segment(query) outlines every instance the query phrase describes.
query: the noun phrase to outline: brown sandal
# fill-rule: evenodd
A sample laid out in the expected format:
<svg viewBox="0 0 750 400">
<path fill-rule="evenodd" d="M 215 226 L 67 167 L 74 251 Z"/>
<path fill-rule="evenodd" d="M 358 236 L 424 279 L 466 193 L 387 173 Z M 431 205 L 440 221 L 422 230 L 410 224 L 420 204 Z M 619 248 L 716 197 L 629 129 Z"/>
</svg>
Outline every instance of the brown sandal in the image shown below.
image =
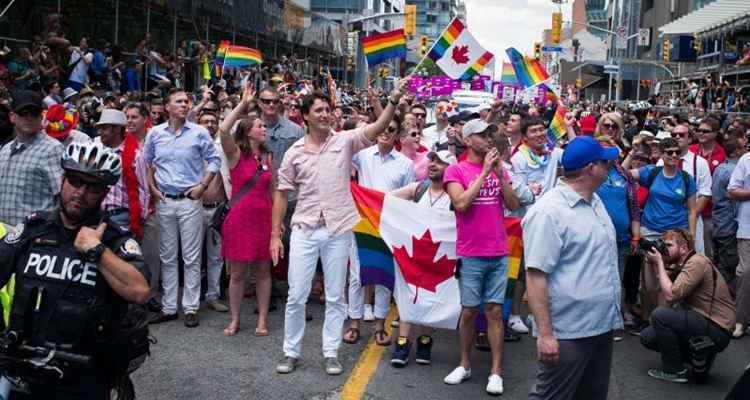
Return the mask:
<svg viewBox="0 0 750 400">
<path fill-rule="evenodd" d="M 391 337 L 383 330 L 378 330 L 374 332 L 374 334 L 375 340 L 378 345 L 386 347 L 391 345 Z"/>
<path fill-rule="evenodd" d="M 360 332 L 358 328 L 351 328 L 351 327 L 346 330 L 344 335 L 342 339 L 344 343 L 350 344 L 354 344 L 358 342 L 360 337 Z M 353 335 L 350 339 L 349 336 L 350 334 L 354 334 Z"/>
</svg>

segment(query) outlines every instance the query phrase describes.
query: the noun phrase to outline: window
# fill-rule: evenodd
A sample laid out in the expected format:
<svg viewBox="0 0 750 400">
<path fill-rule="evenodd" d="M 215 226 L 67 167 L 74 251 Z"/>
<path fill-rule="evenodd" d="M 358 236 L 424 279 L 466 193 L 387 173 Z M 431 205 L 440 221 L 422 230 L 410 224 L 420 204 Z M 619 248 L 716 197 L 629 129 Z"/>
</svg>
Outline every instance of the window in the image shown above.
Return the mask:
<svg viewBox="0 0 750 400">
<path fill-rule="evenodd" d="M 437 2 L 433 1 L 430 1 L 429 4 L 429 9 L 432 10 L 436 10 L 437 8 Z"/>
<path fill-rule="evenodd" d="M 427 22 L 430 23 L 436 23 L 437 21 L 437 16 L 433 15 L 427 15 Z"/>
<path fill-rule="evenodd" d="M 446 2 L 442 2 L 444 3 L 441 3 L 441 11 L 446 12 L 448 12 L 450 9 L 450 4 Z"/>
</svg>

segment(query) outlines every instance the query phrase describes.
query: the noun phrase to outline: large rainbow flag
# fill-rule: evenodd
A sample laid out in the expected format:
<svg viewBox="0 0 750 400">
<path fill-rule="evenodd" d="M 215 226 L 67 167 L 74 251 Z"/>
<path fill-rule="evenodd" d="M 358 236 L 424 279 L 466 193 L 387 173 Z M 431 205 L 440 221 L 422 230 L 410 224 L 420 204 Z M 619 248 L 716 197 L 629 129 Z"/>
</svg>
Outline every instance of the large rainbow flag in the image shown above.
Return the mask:
<svg viewBox="0 0 750 400">
<path fill-rule="evenodd" d="M 394 280 L 394 265 L 393 254 L 380 235 L 379 229 L 381 212 L 384 199 L 384 193 L 369 190 L 353 183 L 352 190 L 356 205 L 362 217 L 360 221 L 353 229 L 357 246 L 357 250 L 360 267 L 360 278 L 363 286 L 379 284 L 393 290 Z"/>
<path fill-rule="evenodd" d="M 217 77 L 222 76 L 222 72 L 224 61 L 226 49 L 231 43 L 227 40 L 222 40 L 219 44 L 213 61 L 215 72 Z"/>
<path fill-rule="evenodd" d="M 368 65 L 373 66 L 392 58 L 405 58 L 407 53 L 406 39 L 403 28 L 388 32 L 379 33 L 362 38 L 363 50 L 367 59 Z"/>
<path fill-rule="evenodd" d="M 223 65 L 225 67 L 242 67 L 263 63 L 261 52 L 259 50 L 243 46 L 229 45 L 225 49 L 225 53 Z"/>
<path fill-rule="evenodd" d="M 516 77 L 513 67 L 510 63 L 503 62 L 501 78 L 501 83 L 509 85 L 514 85 L 518 84 L 518 80 Z"/>
<path fill-rule="evenodd" d="M 538 85 L 542 83 L 549 78 L 547 73 L 538 60 L 522 56 L 515 48 L 509 46 L 506 51 L 518 81 L 526 88 Z"/>
</svg>

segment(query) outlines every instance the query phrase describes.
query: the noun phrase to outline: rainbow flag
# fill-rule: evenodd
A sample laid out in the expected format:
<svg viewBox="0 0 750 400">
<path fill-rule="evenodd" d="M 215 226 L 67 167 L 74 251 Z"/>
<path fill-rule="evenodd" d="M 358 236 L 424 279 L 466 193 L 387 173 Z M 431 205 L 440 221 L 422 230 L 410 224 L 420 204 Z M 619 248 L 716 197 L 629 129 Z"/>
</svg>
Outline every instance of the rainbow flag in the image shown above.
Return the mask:
<svg viewBox="0 0 750 400">
<path fill-rule="evenodd" d="M 224 67 L 240 67 L 260 64 L 263 62 L 261 53 L 259 50 L 241 46 L 228 45 L 225 49 L 225 54 L 223 64 Z"/>
<path fill-rule="evenodd" d="M 516 77 L 513 67 L 510 63 L 504 62 L 502 68 L 501 83 L 509 85 L 514 85 L 518 84 L 518 80 Z"/>
<path fill-rule="evenodd" d="M 219 43 L 213 62 L 216 77 L 222 77 L 222 72 L 224 61 L 226 48 L 231 44 L 228 40 L 223 40 Z"/>
<path fill-rule="evenodd" d="M 353 229 L 356 242 L 360 269 L 360 277 L 362 286 L 379 284 L 387 287 L 392 291 L 394 286 L 394 257 L 389 247 L 383 240 L 379 232 L 380 219 L 385 193 L 365 189 L 358 185 L 352 184 L 352 193 L 357 207 L 362 217 L 360 221 Z"/>
<path fill-rule="evenodd" d="M 526 88 L 528 88 L 540 84 L 549 78 L 547 73 L 538 60 L 522 56 L 515 48 L 509 47 L 506 51 L 518 81 Z"/>
<path fill-rule="evenodd" d="M 444 56 L 446 52 L 457 39 L 465 29 L 465 26 L 459 18 L 454 18 L 450 25 L 445 30 L 439 39 L 437 39 L 432 48 L 428 54 L 429 58 L 436 62 Z"/>
<path fill-rule="evenodd" d="M 362 39 L 363 49 L 369 66 L 373 66 L 392 58 L 405 58 L 407 53 L 406 40 L 403 29 L 398 29 L 393 31 L 375 34 Z"/>
<path fill-rule="evenodd" d="M 550 147 L 554 147 L 555 143 L 561 139 L 566 135 L 566 131 L 565 116 L 567 113 L 567 108 L 561 103 L 563 102 L 558 101 L 556 111 L 549 125 L 547 132 L 548 143 L 550 144 Z"/>
<path fill-rule="evenodd" d="M 491 52 L 484 52 L 480 58 L 469 68 L 463 73 L 459 79 L 463 81 L 468 80 L 472 77 L 481 73 L 484 69 L 487 64 L 491 61 L 494 56 Z"/>
</svg>

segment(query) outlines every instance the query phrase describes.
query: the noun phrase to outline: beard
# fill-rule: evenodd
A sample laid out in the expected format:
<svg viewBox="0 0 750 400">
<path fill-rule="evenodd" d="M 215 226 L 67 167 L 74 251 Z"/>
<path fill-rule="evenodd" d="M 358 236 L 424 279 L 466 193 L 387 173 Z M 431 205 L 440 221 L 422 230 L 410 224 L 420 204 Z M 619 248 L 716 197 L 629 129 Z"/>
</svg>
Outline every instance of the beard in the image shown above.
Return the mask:
<svg viewBox="0 0 750 400">
<path fill-rule="evenodd" d="M 85 201 L 83 200 L 74 199 L 64 200 L 61 195 L 59 200 L 60 206 L 60 210 L 69 221 L 75 225 L 83 225 L 85 221 L 98 214 L 98 212 L 104 199 L 104 196 L 98 201 L 95 206 L 89 208 L 85 206 Z M 73 204 L 76 202 L 80 203 L 80 205 Z"/>
</svg>

